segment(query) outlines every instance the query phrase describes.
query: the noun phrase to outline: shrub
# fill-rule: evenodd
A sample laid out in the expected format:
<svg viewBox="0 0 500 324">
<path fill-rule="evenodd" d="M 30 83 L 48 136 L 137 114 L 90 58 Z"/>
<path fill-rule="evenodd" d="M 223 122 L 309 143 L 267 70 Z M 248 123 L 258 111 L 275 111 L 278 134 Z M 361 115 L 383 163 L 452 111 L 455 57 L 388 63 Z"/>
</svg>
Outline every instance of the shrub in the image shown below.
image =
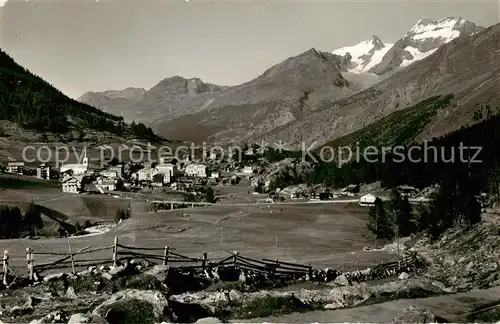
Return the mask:
<svg viewBox="0 0 500 324">
<path fill-rule="evenodd" d="M 271 296 L 269 295 L 261 298 L 255 299 L 235 310 L 230 317 L 240 319 L 258 318 L 259 317 L 276 316 L 293 313 L 309 311 L 315 308 L 304 303 L 294 296 Z"/>
<path fill-rule="evenodd" d="M 147 302 L 135 299 L 125 299 L 117 302 L 112 305 L 108 311 L 106 315 L 106 320 L 111 324 L 119 324 L 126 323 L 143 324 L 155 323 L 155 318 L 153 306 Z"/>
<path fill-rule="evenodd" d="M 152 275 L 148 275 L 142 274 L 143 275 L 135 276 L 126 281 L 126 288 L 130 289 L 149 290 L 162 290 L 162 286 L 158 279 Z"/>
<path fill-rule="evenodd" d="M 130 218 L 130 211 L 129 209 L 123 210 L 125 209 L 118 209 L 116 212 L 115 217 L 115 221 L 118 222 L 121 220 L 124 220 Z"/>
</svg>

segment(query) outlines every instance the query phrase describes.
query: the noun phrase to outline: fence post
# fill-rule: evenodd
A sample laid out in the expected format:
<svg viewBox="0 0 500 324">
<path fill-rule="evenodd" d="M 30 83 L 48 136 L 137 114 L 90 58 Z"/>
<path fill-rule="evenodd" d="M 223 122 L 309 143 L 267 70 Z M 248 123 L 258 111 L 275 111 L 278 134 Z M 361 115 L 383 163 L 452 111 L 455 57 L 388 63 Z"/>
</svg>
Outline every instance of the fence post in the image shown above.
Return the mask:
<svg viewBox="0 0 500 324">
<path fill-rule="evenodd" d="M 233 253 L 233 265 L 236 266 L 237 261 L 238 253 L 239 252 L 235 251 Z"/>
<path fill-rule="evenodd" d="M 170 250 L 169 246 L 165 246 L 164 255 L 164 265 L 168 265 L 169 251 Z"/>
<path fill-rule="evenodd" d="M 312 280 L 313 272 L 312 266 L 310 264 L 308 270 L 309 280 L 313 281 Z"/>
<path fill-rule="evenodd" d="M 3 283 L 6 287 L 7 286 L 7 282 L 8 268 L 8 262 L 9 258 L 8 254 L 8 250 L 4 250 L 3 263 Z"/>
<path fill-rule="evenodd" d="M 73 274 L 76 274 L 74 262 L 74 259 L 72 251 L 72 247 L 70 239 L 68 239 L 68 246 L 70 258 L 71 261 L 72 271 Z"/>
<path fill-rule="evenodd" d="M 202 268 L 204 272 L 206 270 L 207 262 L 207 252 L 203 253 Z"/>
<path fill-rule="evenodd" d="M 113 255 L 113 267 L 117 267 L 117 255 L 118 241 L 118 237 L 114 237 Z"/>
<path fill-rule="evenodd" d="M 29 280 L 32 281 L 33 281 L 33 260 L 32 249 L 29 247 L 27 247 L 26 250 L 26 257 L 28 270 Z"/>
</svg>

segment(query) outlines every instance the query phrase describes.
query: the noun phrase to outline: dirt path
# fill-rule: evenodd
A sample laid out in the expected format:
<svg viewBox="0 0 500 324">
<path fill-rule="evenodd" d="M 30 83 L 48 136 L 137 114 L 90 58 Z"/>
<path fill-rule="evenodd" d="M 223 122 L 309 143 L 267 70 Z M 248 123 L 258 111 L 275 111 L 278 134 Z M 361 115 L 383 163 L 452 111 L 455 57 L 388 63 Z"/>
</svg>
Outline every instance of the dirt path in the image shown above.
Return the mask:
<svg viewBox="0 0 500 324">
<path fill-rule="evenodd" d="M 451 322 L 462 322 L 466 321 L 466 316 L 471 313 L 473 308 L 491 302 L 500 300 L 500 287 L 494 287 L 486 290 L 474 290 L 467 292 L 450 295 L 418 299 L 404 299 L 378 304 L 348 309 L 344 309 L 328 311 L 318 311 L 300 314 L 291 314 L 278 317 L 271 317 L 248 320 L 239 320 L 233 322 L 256 323 L 260 323 L 264 322 L 273 323 L 321 323 L 344 322 L 387 323 L 397 316 L 399 312 L 412 305 L 418 307 L 425 308 L 435 315 L 443 318 Z"/>
</svg>

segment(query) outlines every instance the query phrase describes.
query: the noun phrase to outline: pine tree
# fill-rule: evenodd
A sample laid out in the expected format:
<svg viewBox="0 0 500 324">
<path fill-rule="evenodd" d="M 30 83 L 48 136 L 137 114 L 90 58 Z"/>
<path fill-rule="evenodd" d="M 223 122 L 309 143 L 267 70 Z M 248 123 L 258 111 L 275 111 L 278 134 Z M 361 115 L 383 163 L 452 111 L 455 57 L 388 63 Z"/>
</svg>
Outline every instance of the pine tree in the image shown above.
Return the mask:
<svg viewBox="0 0 500 324">
<path fill-rule="evenodd" d="M 205 197 L 206 201 L 210 203 L 214 203 L 215 202 L 214 191 L 211 187 L 208 187 L 205 192 Z"/>
<path fill-rule="evenodd" d="M 40 211 L 34 203 L 35 202 L 31 202 L 28 206 L 27 210 L 24 216 L 23 223 L 24 226 L 28 227 L 29 230 L 31 235 L 37 235 L 37 230 L 43 228 L 43 220 L 42 220 Z"/>
<path fill-rule="evenodd" d="M 394 224 L 394 228 L 397 229 L 400 235 L 405 236 L 409 235 L 412 233 L 416 232 L 417 228 L 415 221 L 412 216 L 412 209 L 411 205 L 406 196 L 402 196 L 397 188 L 393 188 L 391 192 L 391 199 L 388 204 L 389 206 L 389 211 L 392 217 L 392 220 Z"/>
<path fill-rule="evenodd" d="M 388 217 L 386 210 L 382 201 L 380 198 L 376 198 L 374 206 L 370 207 L 369 213 L 369 217 L 367 226 L 370 231 L 375 235 L 376 239 L 375 244 L 377 248 L 378 245 L 378 239 L 387 239 L 391 240 L 393 238 L 394 234 L 393 228 L 391 222 Z"/>
</svg>

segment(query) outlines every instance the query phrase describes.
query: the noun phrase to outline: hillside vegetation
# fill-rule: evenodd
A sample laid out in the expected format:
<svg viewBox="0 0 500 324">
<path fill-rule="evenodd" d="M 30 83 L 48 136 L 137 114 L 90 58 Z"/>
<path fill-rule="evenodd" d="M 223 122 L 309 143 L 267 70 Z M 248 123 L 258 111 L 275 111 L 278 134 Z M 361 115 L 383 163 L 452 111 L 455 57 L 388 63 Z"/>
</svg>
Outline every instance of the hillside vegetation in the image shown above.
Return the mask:
<svg viewBox="0 0 500 324">
<path fill-rule="evenodd" d="M 126 124 L 121 117 L 106 113 L 98 109 L 69 98 L 39 77 L 33 74 L 18 64 L 4 52 L 0 49 L 0 120 L 6 120 L 14 122 L 23 128 L 59 133 L 64 133 L 74 129 L 82 131 L 89 129 L 116 134 L 122 136 L 136 136 L 140 138 L 151 140 L 157 139 L 151 129 L 141 124 Z"/>
<path fill-rule="evenodd" d="M 449 107 L 454 96 L 452 94 L 443 96 L 435 96 L 420 102 L 415 105 L 405 109 L 397 111 L 357 131 L 329 142 L 325 145 L 334 148 L 343 147 L 347 146 L 352 148 L 357 145 L 361 148 L 372 146 L 381 146 L 392 147 L 400 145 L 407 145 L 412 143 L 418 135 L 422 132 L 439 110 Z"/>
</svg>

